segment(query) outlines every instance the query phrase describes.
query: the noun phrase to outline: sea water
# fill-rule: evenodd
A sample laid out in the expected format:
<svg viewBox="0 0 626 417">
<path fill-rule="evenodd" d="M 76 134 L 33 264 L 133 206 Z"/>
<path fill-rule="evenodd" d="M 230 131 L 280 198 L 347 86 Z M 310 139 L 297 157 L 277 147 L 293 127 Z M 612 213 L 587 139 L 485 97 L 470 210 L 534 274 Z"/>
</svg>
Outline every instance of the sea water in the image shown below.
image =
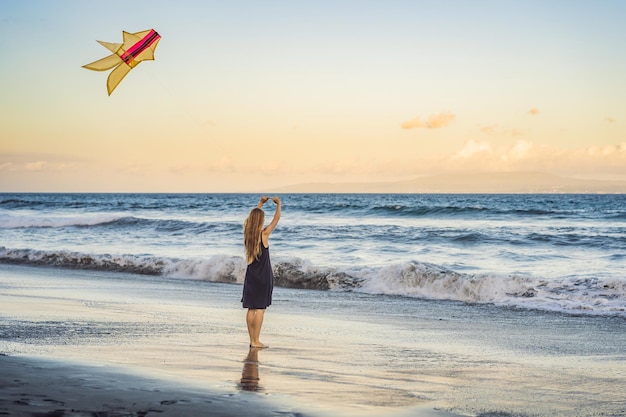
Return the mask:
<svg viewBox="0 0 626 417">
<path fill-rule="evenodd" d="M 283 217 L 269 240 L 277 286 L 330 291 L 344 291 L 379 296 L 396 295 L 402 304 L 413 299 L 450 300 L 475 305 L 489 305 L 507 309 L 524 309 L 582 315 L 626 317 L 626 195 L 546 195 L 354 194 L 283 194 Z M 175 279 L 241 283 L 245 272 L 242 238 L 243 221 L 261 196 L 252 194 L 14 194 L 0 194 L 0 262 L 5 263 L 141 274 Z M 265 203 L 266 223 L 273 217 L 274 203 Z"/>
</svg>

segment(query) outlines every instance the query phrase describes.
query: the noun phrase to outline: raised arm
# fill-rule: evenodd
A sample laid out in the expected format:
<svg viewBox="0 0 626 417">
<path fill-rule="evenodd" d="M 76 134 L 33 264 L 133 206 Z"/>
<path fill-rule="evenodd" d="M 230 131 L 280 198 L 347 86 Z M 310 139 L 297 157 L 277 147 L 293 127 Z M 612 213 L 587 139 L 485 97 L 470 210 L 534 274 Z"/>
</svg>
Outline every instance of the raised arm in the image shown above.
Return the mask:
<svg viewBox="0 0 626 417">
<path fill-rule="evenodd" d="M 265 202 L 267 202 L 269 199 L 270 198 L 266 196 L 262 196 L 260 200 L 256 207 L 261 209 Z"/>
<path fill-rule="evenodd" d="M 276 210 L 274 214 L 274 216 L 270 224 L 263 230 L 263 234 L 265 238 L 269 237 L 270 233 L 271 234 L 278 223 L 280 219 L 281 215 L 281 207 L 282 203 L 278 197 L 273 197 L 272 199 L 273 201 L 276 205 Z"/>
</svg>

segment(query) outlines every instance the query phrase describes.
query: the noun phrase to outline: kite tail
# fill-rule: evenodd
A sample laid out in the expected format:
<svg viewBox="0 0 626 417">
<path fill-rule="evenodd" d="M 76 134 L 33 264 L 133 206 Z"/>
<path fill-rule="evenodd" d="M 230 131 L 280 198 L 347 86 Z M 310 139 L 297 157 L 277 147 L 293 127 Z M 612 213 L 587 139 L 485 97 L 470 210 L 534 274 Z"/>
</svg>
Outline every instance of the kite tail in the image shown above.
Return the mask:
<svg viewBox="0 0 626 417">
<path fill-rule="evenodd" d="M 131 69 L 128 65 L 120 65 L 112 71 L 109 76 L 107 80 L 107 85 L 108 95 L 110 96 L 111 94 L 117 86 L 130 71 Z"/>
<path fill-rule="evenodd" d="M 106 57 L 83 66 L 83 68 L 96 71 L 105 71 L 110 69 L 118 65 L 122 62 L 121 58 L 117 54 L 113 54 Z"/>
</svg>

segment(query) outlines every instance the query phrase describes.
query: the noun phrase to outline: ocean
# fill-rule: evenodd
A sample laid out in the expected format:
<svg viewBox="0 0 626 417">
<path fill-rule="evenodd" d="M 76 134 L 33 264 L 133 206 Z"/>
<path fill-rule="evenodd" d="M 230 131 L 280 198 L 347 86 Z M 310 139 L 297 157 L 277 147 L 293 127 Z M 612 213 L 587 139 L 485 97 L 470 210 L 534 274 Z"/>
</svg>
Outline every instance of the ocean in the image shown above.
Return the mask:
<svg viewBox="0 0 626 417">
<path fill-rule="evenodd" d="M 270 241 L 277 287 L 358 293 L 374 296 L 397 296 L 399 300 L 448 300 L 472 305 L 593 316 L 626 318 L 626 194 L 607 195 L 530 194 L 526 195 L 406 194 L 282 194 L 283 216 Z M 0 263 L 120 273 L 128 280 L 135 275 L 241 284 L 245 273 L 242 238 L 243 222 L 260 197 L 255 194 L 84 194 L 4 193 L 0 195 Z M 265 205 L 267 223 L 275 210 L 271 201 Z"/>
<path fill-rule="evenodd" d="M 500 195 L 282 194 L 283 215 L 269 242 L 275 275 L 274 301 L 265 316 L 261 339 L 270 349 L 251 350 L 240 300 L 245 269 L 242 238 L 243 221 L 260 196 L 255 194 L 0 194 L 0 360 L 15 376 L 0 374 L 0 407 L 12 415 L 49 415 L 80 410 L 86 415 L 120 415 L 120 398 L 125 398 L 125 415 L 143 415 L 148 410 L 174 415 L 229 415 L 488 417 L 587 416 L 626 416 L 626 195 Z M 101 372 L 122 367 L 125 375 L 148 376 L 139 382 Z M 98 397 L 82 405 L 67 402 L 89 394 Z M 264 207 L 268 223 L 275 209 L 270 201 Z M 170 382 L 194 385 L 172 392 Z M 139 405 L 147 394 L 154 397 L 150 405 Z"/>
</svg>

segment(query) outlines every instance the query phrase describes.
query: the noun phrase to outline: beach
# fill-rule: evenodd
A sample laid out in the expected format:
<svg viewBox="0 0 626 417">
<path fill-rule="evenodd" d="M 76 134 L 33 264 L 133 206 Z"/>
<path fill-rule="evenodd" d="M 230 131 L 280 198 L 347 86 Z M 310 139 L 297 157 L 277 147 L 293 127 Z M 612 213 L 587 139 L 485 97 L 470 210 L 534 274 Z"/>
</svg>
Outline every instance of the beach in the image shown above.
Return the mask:
<svg viewBox="0 0 626 417">
<path fill-rule="evenodd" d="M 267 312 L 262 338 L 271 348 L 253 352 L 248 349 L 240 285 L 105 272 L 3 265 L 0 269 L 0 301 L 1 309 L 0 358 L 9 372 L 3 372 L 0 411 L 6 415 L 116 415 L 332 415 L 517 416 L 623 416 L 626 412 L 626 353 L 626 321 L 621 318 L 600 318 L 467 305 L 463 303 L 409 300 L 352 293 L 276 288 L 275 302 Z"/>
<path fill-rule="evenodd" d="M 0 403 L 0 415 L 17 416 L 97 416 L 101 417 L 158 415 L 163 416 L 236 416 L 247 415 L 258 416 L 278 414 L 288 415 L 292 414 L 287 407 L 271 406 L 249 396 L 212 392 L 191 386 L 183 386 L 175 381 L 138 376 L 109 366 L 80 364 L 67 361 L 58 361 L 2 356 L 0 362 L 2 367 Z"/>
</svg>

